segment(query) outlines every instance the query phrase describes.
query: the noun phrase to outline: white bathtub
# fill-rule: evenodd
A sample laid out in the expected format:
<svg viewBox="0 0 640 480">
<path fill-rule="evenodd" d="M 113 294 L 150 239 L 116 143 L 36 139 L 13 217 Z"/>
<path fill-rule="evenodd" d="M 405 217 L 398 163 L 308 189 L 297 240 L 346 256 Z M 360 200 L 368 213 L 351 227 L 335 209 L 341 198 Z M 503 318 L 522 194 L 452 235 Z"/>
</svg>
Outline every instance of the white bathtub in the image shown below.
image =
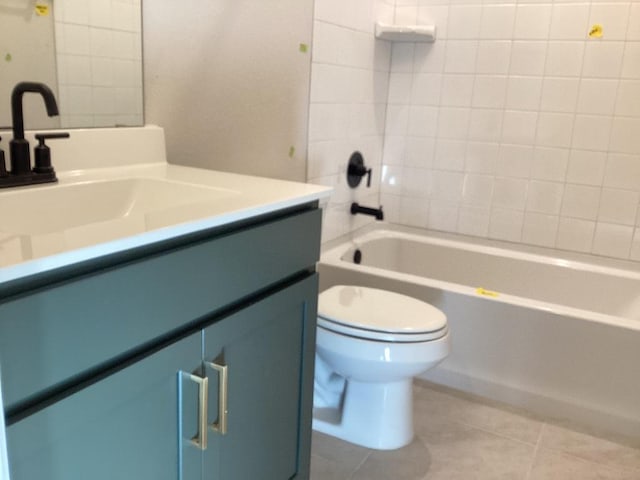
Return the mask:
<svg viewBox="0 0 640 480">
<path fill-rule="evenodd" d="M 543 415 L 574 421 L 640 439 L 640 266 L 634 263 L 602 259 L 556 251 L 532 248 L 378 224 L 382 227 L 325 246 L 319 266 L 321 290 L 337 284 L 355 284 L 397 291 L 426 301 L 444 311 L 450 324 L 453 347 L 450 357 L 438 367 L 423 375 L 425 379 L 527 408 Z M 354 264 L 353 258 L 356 248 L 362 252 L 362 264 Z"/>
</svg>

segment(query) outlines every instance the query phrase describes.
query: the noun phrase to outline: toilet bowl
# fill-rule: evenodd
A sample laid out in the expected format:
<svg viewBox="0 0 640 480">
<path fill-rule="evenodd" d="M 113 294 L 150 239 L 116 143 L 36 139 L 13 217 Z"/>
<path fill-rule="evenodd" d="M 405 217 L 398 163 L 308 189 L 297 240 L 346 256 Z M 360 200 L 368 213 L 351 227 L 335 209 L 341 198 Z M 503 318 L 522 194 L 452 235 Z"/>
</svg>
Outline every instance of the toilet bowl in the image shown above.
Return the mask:
<svg viewBox="0 0 640 480">
<path fill-rule="evenodd" d="M 396 449 L 409 444 L 413 438 L 412 379 L 441 362 L 450 352 L 450 339 L 445 315 L 433 306 L 413 298 L 392 292 L 365 287 L 333 286 L 319 295 L 314 394 L 313 429 L 365 447 L 384 450 Z"/>
</svg>

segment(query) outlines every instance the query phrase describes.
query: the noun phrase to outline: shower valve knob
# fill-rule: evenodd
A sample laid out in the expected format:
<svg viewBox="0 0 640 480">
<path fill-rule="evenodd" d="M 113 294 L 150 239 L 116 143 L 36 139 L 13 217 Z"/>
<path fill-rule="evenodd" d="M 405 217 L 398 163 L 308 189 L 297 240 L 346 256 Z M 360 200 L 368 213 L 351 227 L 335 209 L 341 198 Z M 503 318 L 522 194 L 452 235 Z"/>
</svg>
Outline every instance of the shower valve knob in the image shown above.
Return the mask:
<svg viewBox="0 0 640 480">
<path fill-rule="evenodd" d="M 356 151 L 350 156 L 347 172 L 347 179 L 348 185 L 352 188 L 356 188 L 360 184 L 362 177 L 367 176 L 367 187 L 371 187 L 371 176 L 372 170 L 364 165 L 364 158 L 360 152 Z"/>
</svg>

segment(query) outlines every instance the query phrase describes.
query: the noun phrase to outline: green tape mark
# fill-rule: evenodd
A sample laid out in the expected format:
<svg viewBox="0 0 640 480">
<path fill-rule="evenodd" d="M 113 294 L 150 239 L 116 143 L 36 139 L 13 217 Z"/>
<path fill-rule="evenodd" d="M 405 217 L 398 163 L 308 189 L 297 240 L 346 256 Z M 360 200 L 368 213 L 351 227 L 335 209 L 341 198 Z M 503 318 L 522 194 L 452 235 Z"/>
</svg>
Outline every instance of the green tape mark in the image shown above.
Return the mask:
<svg viewBox="0 0 640 480">
<path fill-rule="evenodd" d="M 12 55 L 9 53 L 7 53 L 4 58 L 6 62 L 11 62 L 12 60 Z"/>
<path fill-rule="evenodd" d="M 309 49 L 309 47 L 308 45 L 304 43 L 300 43 L 299 47 L 299 51 L 302 53 L 307 53 Z"/>
<path fill-rule="evenodd" d="M 294 157 L 296 150 L 294 146 L 291 146 L 289 150 L 289 157 L 292 158 Z"/>
</svg>

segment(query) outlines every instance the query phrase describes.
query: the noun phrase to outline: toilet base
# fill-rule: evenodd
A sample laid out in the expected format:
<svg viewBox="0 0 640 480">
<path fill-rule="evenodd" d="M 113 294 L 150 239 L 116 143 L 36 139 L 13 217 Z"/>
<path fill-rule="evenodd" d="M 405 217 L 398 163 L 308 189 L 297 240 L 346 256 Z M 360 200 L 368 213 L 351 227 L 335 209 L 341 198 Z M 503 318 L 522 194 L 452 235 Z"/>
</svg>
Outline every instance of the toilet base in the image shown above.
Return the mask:
<svg viewBox="0 0 640 480">
<path fill-rule="evenodd" d="M 313 429 L 358 445 L 381 450 L 393 450 L 408 445 L 413 440 L 413 401 L 412 378 L 389 383 L 367 383 L 348 380 L 341 411 L 337 409 L 314 409 Z"/>
</svg>

